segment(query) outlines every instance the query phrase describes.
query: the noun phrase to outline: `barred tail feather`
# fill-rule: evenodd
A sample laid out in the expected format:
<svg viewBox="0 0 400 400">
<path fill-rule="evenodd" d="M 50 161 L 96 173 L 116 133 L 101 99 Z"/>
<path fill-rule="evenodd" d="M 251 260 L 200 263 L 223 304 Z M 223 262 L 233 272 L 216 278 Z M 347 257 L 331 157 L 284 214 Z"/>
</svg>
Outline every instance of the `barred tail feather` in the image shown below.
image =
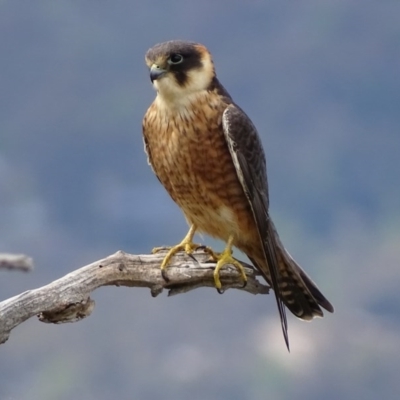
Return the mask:
<svg viewBox="0 0 400 400">
<path fill-rule="evenodd" d="M 332 305 L 319 290 L 316 285 L 311 279 L 293 259 L 283 245 L 271 220 L 271 227 L 270 231 L 275 243 L 275 249 L 277 257 L 279 274 L 279 286 L 280 296 L 286 307 L 297 317 L 304 320 L 311 320 L 316 317 L 323 317 L 323 312 L 321 307 L 330 312 L 335 311 Z M 266 280 L 270 282 L 269 270 L 265 260 L 256 258 L 251 258 L 251 260 L 260 271 Z"/>
</svg>

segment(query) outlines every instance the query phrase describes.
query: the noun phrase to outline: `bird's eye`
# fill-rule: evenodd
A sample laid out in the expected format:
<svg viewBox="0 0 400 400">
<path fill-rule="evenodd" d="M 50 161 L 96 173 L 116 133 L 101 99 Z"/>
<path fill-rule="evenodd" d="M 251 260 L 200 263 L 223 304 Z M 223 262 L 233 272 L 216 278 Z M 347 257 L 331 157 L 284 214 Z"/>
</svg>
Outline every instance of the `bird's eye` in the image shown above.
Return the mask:
<svg viewBox="0 0 400 400">
<path fill-rule="evenodd" d="M 180 54 L 172 54 L 169 59 L 168 62 L 170 64 L 180 64 L 183 60 L 183 56 Z"/>
</svg>

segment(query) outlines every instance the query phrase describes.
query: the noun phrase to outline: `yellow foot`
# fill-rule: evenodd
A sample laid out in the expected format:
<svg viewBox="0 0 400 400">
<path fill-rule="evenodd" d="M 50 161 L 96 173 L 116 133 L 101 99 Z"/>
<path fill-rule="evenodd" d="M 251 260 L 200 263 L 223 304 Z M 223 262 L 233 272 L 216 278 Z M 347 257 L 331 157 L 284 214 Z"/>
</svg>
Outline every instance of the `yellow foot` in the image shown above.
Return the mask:
<svg viewBox="0 0 400 400">
<path fill-rule="evenodd" d="M 211 255 L 214 259 L 215 254 L 211 248 L 197 244 L 193 243 L 193 237 L 196 230 L 196 226 L 191 226 L 190 230 L 184 239 L 177 245 L 170 247 L 159 247 L 153 248 L 152 253 L 157 253 L 158 251 L 167 249 L 169 250 L 167 254 L 164 258 L 161 265 L 160 270 L 161 268 L 161 273 L 165 281 L 169 282 L 169 278 L 166 275 L 166 269 L 174 255 L 181 251 L 185 251 L 187 255 L 191 255 L 195 250 L 200 248 Z"/>
<path fill-rule="evenodd" d="M 232 253 L 232 244 L 233 238 L 230 238 L 224 251 L 216 256 L 214 252 L 213 258 L 218 262 L 214 271 L 214 279 L 215 285 L 219 293 L 222 293 L 222 285 L 219 277 L 219 273 L 221 269 L 224 265 L 230 264 L 235 266 L 239 271 L 243 281 L 243 287 L 245 287 L 247 283 L 247 277 L 244 269 L 242 265 L 237 260 L 233 258 Z"/>
</svg>

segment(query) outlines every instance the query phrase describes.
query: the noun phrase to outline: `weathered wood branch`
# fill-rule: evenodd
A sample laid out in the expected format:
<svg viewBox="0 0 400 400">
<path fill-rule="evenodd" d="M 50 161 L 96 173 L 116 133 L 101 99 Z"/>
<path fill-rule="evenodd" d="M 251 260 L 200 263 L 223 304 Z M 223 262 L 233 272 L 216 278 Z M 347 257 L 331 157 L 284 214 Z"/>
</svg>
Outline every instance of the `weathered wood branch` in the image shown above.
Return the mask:
<svg viewBox="0 0 400 400">
<path fill-rule="evenodd" d="M 119 251 L 114 254 L 76 270 L 53 282 L 37 289 L 27 291 L 4 301 L 0 302 L 0 344 L 6 342 L 12 329 L 31 317 L 37 315 L 40 321 L 48 323 L 55 323 L 76 322 L 90 315 L 94 307 L 94 302 L 90 297 L 91 292 L 100 287 L 109 285 L 150 288 L 152 296 L 157 296 L 165 289 L 169 289 L 169 295 L 184 293 L 200 287 L 214 287 L 213 272 L 216 263 L 208 262 L 208 254 L 200 250 L 190 256 L 179 252 L 173 259 L 167 270 L 168 283 L 162 278 L 160 270 L 161 261 L 165 255 L 163 251 L 149 255 L 133 255 Z M 227 264 L 221 271 L 220 276 L 224 289 L 235 288 L 243 290 L 253 294 L 264 294 L 268 293 L 269 288 L 257 280 L 257 272 L 249 265 L 242 262 L 248 277 L 248 282 L 245 288 L 236 268 Z"/>
<path fill-rule="evenodd" d="M 22 254 L 16 254 L 0 253 L 0 269 L 20 270 L 25 272 L 29 271 L 33 269 L 33 263 L 32 258 Z"/>
</svg>

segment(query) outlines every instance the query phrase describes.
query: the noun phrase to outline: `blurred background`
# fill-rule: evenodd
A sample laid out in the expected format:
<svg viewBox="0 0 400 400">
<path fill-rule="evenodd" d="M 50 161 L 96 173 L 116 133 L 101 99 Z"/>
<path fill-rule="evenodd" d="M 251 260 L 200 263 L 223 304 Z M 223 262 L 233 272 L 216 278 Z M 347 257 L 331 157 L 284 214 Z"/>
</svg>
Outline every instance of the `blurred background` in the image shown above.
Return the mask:
<svg viewBox="0 0 400 400">
<path fill-rule="evenodd" d="M 399 399 L 400 387 L 400 295 L 399 291 L 400 233 L 400 131 L 400 2 L 396 1 L 231 1 L 49 1 L 21 2 L 2 0 L 0 8 L 0 251 L 26 253 L 34 258 L 35 270 L 28 274 L 0 271 L 0 300 L 43 285 L 75 269 L 121 249 L 135 254 L 148 253 L 153 246 L 177 243 L 187 233 L 186 221 L 148 168 L 141 138 L 141 119 L 154 97 L 143 55 L 155 43 L 177 38 L 202 42 L 211 50 L 220 80 L 257 126 L 267 154 L 272 216 L 286 246 L 334 305 L 337 312 L 308 324 L 289 315 L 290 355 L 285 348 L 273 296 L 255 296 L 231 290 L 221 296 L 213 289 L 201 289 L 183 296 L 152 298 L 148 289 L 105 287 L 92 294 L 97 304 L 93 315 L 79 323 L 53 326 L 31 319 L 13 331 L 8 342 L 0 347 L 0 400 L 135 399 L 251 400 L 322 399 Z M 222 244 L 205 237 L 197 239 L 222 250 Z"/>
</svg>

